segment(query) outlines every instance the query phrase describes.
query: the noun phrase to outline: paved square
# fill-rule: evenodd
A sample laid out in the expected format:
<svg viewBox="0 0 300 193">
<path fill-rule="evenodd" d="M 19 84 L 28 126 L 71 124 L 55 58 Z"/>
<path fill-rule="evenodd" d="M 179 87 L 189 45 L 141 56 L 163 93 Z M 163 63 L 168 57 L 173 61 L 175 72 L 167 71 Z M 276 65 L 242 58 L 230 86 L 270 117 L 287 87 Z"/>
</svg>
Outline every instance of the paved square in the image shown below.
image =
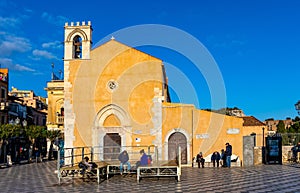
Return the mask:
<svg viewBox="0 0 300 193">
<path fill-rule="evenodd" d="M 91 181 L 87 180 L 84 183 L 82 179 L 62 179 L 62 184 L 58 186 L 58 180 L 57 176 L 54 172 L 56 169 L 56 161 L 36 163 L 20 165 L 16 165 L 10 168 L 0 169 L 0 192 L 111 192 L 176 192 L 282 192 L 300 192 L 300 167 L 297 165 L 264 165 L 252 167 L 237 168 L 239 167 L 227 168 L 182 168 L 181 182 L 176 182 L 175 178 L 146 178 L 137 183 L 135 175 L 131 176 L 114 176 L 98 185 L 96 179 Z"/>
</svg>

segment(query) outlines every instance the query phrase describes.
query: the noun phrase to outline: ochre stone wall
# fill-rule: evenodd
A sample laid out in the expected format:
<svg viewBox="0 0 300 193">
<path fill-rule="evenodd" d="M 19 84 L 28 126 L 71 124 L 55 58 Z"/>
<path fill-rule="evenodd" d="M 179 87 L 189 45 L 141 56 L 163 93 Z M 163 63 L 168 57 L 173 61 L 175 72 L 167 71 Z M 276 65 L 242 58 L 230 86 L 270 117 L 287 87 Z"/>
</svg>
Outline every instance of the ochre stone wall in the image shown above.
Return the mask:
<svg viewBox="0 0 300 193">
<path fill-rule="evenodd" d="M 201 150 L 205 157 L 215 151 L 220 151 L 221 149 L 225 149 L 225 143 L 229 142 L 233 147 L 233 153 L 237 155 L 242 159 L 242 152 L 243 120 L 244 119 L 230 116 L 226 116 L 219 114 L 206 111 L 200 110 L 195 109 L 192 105 L 176 104 L 170 103 L 172 104 L 165 104 L 163 114 L 163 131 L 162 139 L 164 140 L 167 136 L 167 134 L 173 130 L 176 132 L 176 129 L 182 129 L 186 131 L 189 135 L 191 145 L 191 149 L 190 160 L 198 154 Z M 226 131 L 233 128 L 239 129 L 239 133 L 235 134 L 230 134 Z"/>
<path fill-rule="evenodd" d="M 124 110 L 129 121 L 129 126 L 132 127 L 132 139 L 141 138 L 141 145 L 150 143 L 154 140 L 155 136 L 149 137 L 150 130 L 153 126 L 152 120 L 153 114 L 151 110 L 155 93 L 155 88 L 162 89 L 163 82 L 162 65 L 162 61 L 151 56 L 112 40 L 101 46 L 95 49 L 91 53 L 91 60 L 78 60 L 70 61 L 70 70 L 69 81 L 73 86 L 71 90 L 72 94 L 70 98 L 75 116 L 74 130 L 76 141 L 75 143 L 89 146 L 92 145 L 92 130 L 95 126 L 95 118 L 101 109 L 110 104 L 114 104 Z M 107 85 L 109 81 L 114 81 L 118 84 L 115 90 L 110 90 Z M 111 123 L 105 122 L 110 126 L 115 126 Z M 132 140 L 134 144 L 136 140 Z"/>
</svg>

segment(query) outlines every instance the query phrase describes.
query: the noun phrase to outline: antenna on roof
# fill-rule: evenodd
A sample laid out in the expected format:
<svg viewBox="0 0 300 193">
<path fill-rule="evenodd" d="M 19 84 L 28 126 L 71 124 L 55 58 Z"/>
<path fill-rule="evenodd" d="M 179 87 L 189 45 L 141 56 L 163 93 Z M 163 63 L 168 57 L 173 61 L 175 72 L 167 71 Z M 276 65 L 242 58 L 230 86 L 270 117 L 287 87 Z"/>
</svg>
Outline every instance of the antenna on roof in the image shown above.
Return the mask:
<svg viewBox="0 0 300 193">
<path fill-rule="evenodd" d="M 60 71 L 59 69 L 60 79 L 61 81 L 63 79 L 62 74 L 63 74 L 61 69 Z"/>
<path fill-rule="evenodd" d="M 54 63 L 51 63 L 52 71 L 51 77 L 52 76 L 51 78 L 53 81 L 54 77 Z"/>
</svg>

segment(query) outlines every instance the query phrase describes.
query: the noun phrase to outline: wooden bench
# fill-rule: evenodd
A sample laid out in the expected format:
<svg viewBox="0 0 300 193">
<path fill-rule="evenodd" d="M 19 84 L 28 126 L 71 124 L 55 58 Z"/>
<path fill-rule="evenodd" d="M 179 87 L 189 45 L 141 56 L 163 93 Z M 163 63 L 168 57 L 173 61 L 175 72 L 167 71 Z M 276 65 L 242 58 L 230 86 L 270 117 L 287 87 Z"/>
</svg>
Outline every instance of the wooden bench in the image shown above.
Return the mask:
<svg viewBox="0 0 300 193">
<path fill-rule="evenodd" d="M 120 161 L 114 160 L 112 161 L 106 161 L 107 165 L 107 179 L 108 179 L 110 175 L 114 175 L 119 174 L 121 173 L 120 170 Z M 123 165 L 123 171 L 122 173 L 127 174 L 132 174 L 136 173 L 136 161 L 129 161 L 131 166 L 131 170 L 129 172 L 128 170 L 128 165 L 126 164 Z"/>
<path fill-rule="evenodd" d="M 110 175 L 120 174 L 120 161 L 96 161 L 98 167 L 92 170 L 87 170 L 84 174 L 83 169 L 78 166 L 78 164 L 71 166 L 65 166 L 60 168 L 58 172 L 59 184 L 61 184 L 61 179 L 66 177 L 75 178 L 83 178 L 81 179 L 90 178 L 97 178 L 98 185 L 102 179 L 108 179 Z M 131 164 L 132 168 L 134 169 L 129 172 L 132 173 L 137 173 L 137 181 L 139 182 L 141 178 L 148 177 L 175 177 L 180 182 L 181 170 L 181 166 L 175 161 L 158 161 L 146 166 L 139 166 L 135 171 L 136 164 Z M 127 169 L 127 165 L 124 165 L 124 173 L 129 173 Z"/>
<path fill-rule="evenodd" d="M 97 182 L 100 183 L 101 178 L 103 178 L 106 176 L 107 170 L 107 163 L 103 161 L 98 161 L 96 162 L 97 166 L 98 167 L 91 170 L 87 170 L 84 172 L 83 173 L 83 169 L 78 166 L 78 162 L 75 166 L 75 164 L 72 166 L 65 166 L 60 168 L 58 172 L 59 185 L 60 183 L 61 185 L 61 179 L 64 178 L 83 178 L 81 179 L 90 178 L 97 178 Z"/>
<path fill-rule="evenodd" d="M 139 166 L 137 169 L 137 182 L 138 182 L 142 179 L 140 178 L 151 177 L 175 177 L 177 181 L 180 181 L 181 171 L 181 169 L 180 164 L 177 164 L 176 161 L 158 161 L 146 166 Z"/>
</svg>

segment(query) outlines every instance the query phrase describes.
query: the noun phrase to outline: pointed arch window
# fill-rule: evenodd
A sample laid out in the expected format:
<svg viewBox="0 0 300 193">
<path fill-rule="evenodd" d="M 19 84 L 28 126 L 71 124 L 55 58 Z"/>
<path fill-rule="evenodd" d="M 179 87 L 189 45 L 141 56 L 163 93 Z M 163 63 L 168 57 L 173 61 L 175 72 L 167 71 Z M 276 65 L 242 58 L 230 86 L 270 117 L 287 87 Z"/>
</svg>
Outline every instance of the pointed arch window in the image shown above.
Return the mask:
<svg viewBox="0 0 300 193">
<path fill-rule="evenodd" d="M 76 35 L 73 39 L 73 44 L 74 58 L 82 58 L 82 38 L 78 35 Z"/>
</svg>

